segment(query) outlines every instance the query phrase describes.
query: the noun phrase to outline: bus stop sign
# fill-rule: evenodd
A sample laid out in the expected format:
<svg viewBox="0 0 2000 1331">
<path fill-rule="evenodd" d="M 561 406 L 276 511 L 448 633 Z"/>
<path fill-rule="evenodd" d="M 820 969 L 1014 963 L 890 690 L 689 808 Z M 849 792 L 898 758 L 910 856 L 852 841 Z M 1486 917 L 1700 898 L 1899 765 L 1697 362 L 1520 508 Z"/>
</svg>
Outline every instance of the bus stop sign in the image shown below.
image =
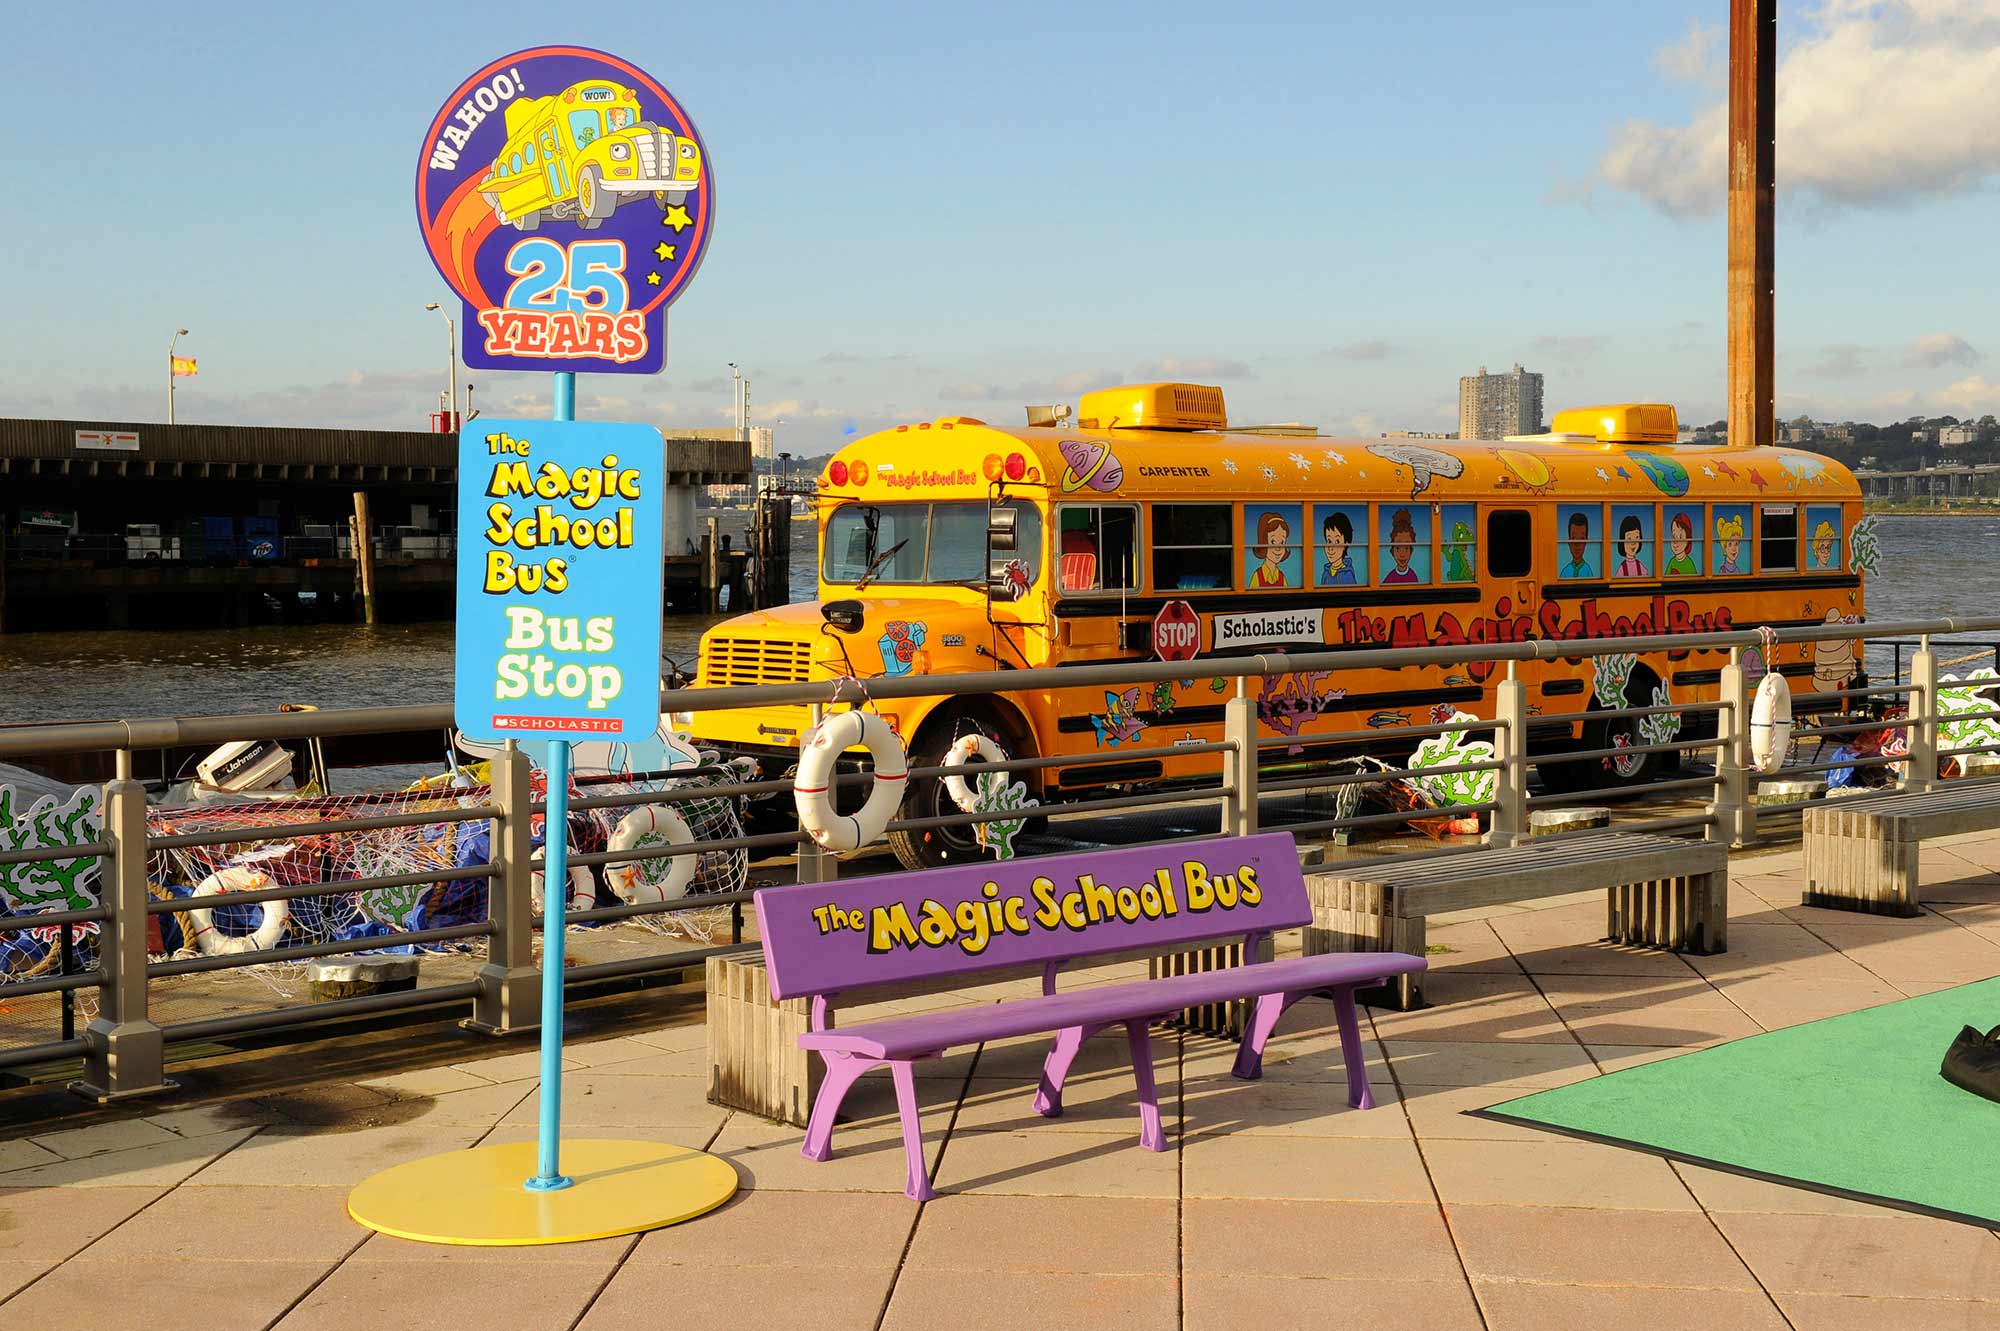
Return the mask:
<svg viewBox="0 0 2000 1331">
<path fill-rule="evenodd" d="M 1153 624 L 1153 645 L 1155 653 L 1162 661 L 1177 662 L 1189 660 L 1199 651 L 1201 643 L 1201 629 L 1199 617 L 1189 603 L 1183 600 L 1175 600 L 1165 604 L 1155 617 Z"/>
</svg>

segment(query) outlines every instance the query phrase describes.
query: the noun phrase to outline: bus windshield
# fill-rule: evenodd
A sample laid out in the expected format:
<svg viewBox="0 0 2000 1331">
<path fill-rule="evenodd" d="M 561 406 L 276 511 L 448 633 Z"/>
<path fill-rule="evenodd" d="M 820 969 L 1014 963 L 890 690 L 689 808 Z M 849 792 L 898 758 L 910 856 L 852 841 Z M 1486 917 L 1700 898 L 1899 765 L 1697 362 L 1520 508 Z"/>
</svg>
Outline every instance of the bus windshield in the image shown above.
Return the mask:
<svg viewBox="0 0 2000 1331">
<path fill-rule="evenodd" d="M 853 585 L 935 583 L 985 587 L 987 580 L 986 552 L 987 504 L 975 502 L 926 504 L 913 502 L 874 505 L 851 503 L 840 505 L 827 519 L 821 573 L 827 583 Z M 1019 551 L 1039 551 L 1041 527 L 1038 509 L 1024 504 L 1011 506 L 1019 511 L 1017 543 Z M 992 567 L 1001 568 L 1008 561 L 996 552 Z"/>
</svg>

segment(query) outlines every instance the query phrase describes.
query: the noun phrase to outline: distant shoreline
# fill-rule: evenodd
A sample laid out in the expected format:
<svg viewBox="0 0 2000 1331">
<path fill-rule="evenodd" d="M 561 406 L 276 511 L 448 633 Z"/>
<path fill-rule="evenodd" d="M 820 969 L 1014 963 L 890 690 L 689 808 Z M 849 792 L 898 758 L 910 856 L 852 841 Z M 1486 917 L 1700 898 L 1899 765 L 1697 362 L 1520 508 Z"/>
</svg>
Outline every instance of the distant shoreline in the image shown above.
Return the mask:
<svg viewBox="0 0 2000 1331">
<path fill-rule="evenodd" d="M 1864 504 L 1864 512 L 1870 516 L 1928 516 L 1951 517 L 2000 517 L 2000 505 L 1987 505 L 1968 507 L 1955 507 Z"/>
</svg>

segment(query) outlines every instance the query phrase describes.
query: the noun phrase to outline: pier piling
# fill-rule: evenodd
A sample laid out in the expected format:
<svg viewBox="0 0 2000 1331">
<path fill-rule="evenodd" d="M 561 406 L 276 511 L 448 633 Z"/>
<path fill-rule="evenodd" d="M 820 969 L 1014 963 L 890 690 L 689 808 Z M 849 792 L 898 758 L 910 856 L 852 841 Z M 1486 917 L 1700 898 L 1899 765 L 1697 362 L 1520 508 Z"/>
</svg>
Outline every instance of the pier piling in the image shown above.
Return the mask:
<svg viewBox="0 0 2000 1331">
<path fill-rule="evenodd" d="M 353 495 L 354 505 L 352 549 L 355 561 L 358 590 L 363 612 L 363 622 L 371 626 L 376 623 L 375 576 L 373 544 L 370 533 L 368 497 L 366 492 L 358 490 Z"/>
</svg>

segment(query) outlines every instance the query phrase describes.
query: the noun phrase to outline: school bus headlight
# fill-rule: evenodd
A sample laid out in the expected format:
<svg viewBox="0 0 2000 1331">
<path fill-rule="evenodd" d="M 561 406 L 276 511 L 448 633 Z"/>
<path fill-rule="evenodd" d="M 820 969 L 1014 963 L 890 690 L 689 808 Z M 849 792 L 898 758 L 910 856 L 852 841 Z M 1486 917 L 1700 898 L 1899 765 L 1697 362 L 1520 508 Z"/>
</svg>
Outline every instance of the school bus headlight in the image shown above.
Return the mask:
<svg viewBox="0 0 2000 1331">
<path fill-rule="evenodd" d="M 632 151 L 630 144 L 623 141 L 612 142 L 609 148 L 609 156 L 616 161 L 626 161 L 631 157 Z"/>
</svg>

